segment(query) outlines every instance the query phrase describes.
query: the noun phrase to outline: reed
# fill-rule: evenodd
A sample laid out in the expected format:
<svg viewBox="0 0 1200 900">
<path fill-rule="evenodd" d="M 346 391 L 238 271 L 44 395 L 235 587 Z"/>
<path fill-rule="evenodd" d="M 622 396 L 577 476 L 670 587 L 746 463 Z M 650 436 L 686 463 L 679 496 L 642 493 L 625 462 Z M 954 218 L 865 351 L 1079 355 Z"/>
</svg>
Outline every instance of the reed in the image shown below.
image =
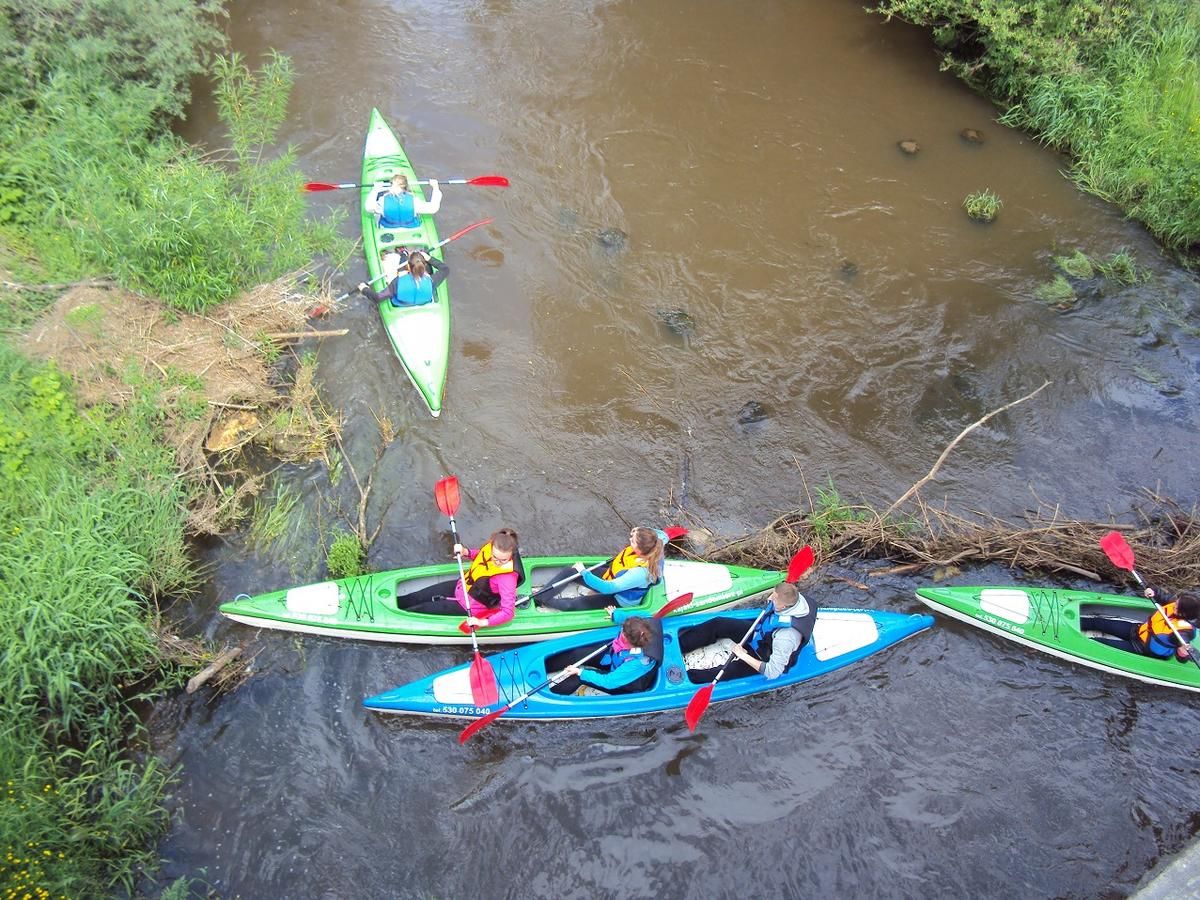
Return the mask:
<svg viewBox="0 0 1200 900">
<path fill-rule="evenodd" d="M 107 894 L 115 884 L 129 892 L 141 867 L 154 864 L 153 841 L 166 823 L 161 798 L 168 776 L 152 757 L 133 759 L 128 750 L 143 739 L 143 727 L 132 703 L 155 695 L 163 683 L 146 597 L 160 591 L 186 589 L 193 581 L 183 542 L 184 504 L 169 449 L 157 438 L 153 419 L 139 406 L 112 417 L 78 412 L 66 380 L 52 368 L 32 365 L 0 343 L 0 605 L 0 644 L 6 651 L 0 674 L 0 771 L 6 772 L 5 802 L 0 803 L 0 845 L 8 855 L 0 877 L 0 889 L 37 896 L 39 889 L 71 897 Z"/>
<path fill-rule="evenodd" d="M 995 219 L 1003 203 L 997 195 L 988 189 L 971 192 L 964 198 L 963 206 L 969 216 L 973 219 L 984 222 L 990 222 Z"/>
</svg>

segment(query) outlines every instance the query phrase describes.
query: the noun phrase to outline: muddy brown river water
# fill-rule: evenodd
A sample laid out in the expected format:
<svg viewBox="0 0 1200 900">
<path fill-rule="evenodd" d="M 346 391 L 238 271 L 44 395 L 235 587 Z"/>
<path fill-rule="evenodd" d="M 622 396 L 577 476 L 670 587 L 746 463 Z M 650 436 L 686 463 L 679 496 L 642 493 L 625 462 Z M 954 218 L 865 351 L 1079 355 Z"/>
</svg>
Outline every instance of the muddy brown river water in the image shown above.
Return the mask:
<svg viewBox="0 0 1200 900">
<path fill-rule="evenodd" d="M 369 304 L 348 305 L 330 324 L 351 331 L 316 348 L 325 398 L 344 413 L 348 455 L 365 472 L 385 416 L 399 431 L 375 478 L 373 515 L 385 515 L 369 564 L 382 569 L 446 558 L 450 539 L 430 489 L 447 472 L 462 480 L 461 529 L 473 541 L 505 522 L 518 527 L 526 553 L 615 550 L 629 523 L 687 520 L 727 537 L 754 530 L 831 480 L 844 497 L 885 505 L 919 479 L 962 427 L 1050 379 L 1048 390 L 973 434 L 952 455 L 925 497 L 1010 516 L 1045 500 L 1078 518 L 1128 516 L 1137 488 L 1153 485 L 1189 504 L 1196 495 L 1197 284 L 1115 209 L 1077 191 L 1062 173 L 1068 161 L 995 122 L 996 109 L 939 70 L 927 35 L 839 0 L 648 2 L 248 0 L 231 4 L 231 44 L 254 60 L 271 48 L 292 56 L 298 75 L 285 134 L 311 180 L 356 181 L 369 111 L 380 108 L 423 175 L 506 174 L 510 190 L 447 186 L 439 222 L 443 235 L 489 215 L 496 221 L 447 247 L 455 326 L 445 413 L 432 421 L 406 379 Z M 354 500 L 353 486 L 316 465 L 280 471 L 304 512 L 280 542 L 259 548 L 237 534 L 204 550 L 213 575 L 204 595 L 176 613 L 189 629 L 252 647 L 257 677 L 231 697 L 169 699 L 153 713 L 163 758 L 181 769 L 163 875 L 199 874 L 224 897 L 732 897 L 1119 897 L 1196 831 L 1197 714 L 1191 697 L 1070 667 L 947 620 L 893 650 L 801 688 L 712 708 L 694 735 L 678 715 L 582 724 L 498 725 L 460 749 L 455 724 L 380 718 L 361 709 L 362 697 L 466 658 L 460 649 L 387 647 L 248 630 L 218 616 L 222 599 L 323 578 L 319 536 L 337 523 L 319 495 Z M 1093 279 L 1075 284 L 1080 304 L 1061 312 L 1034 298 L 1061 254 L 1108 255 L 1125 249 L 1149 278 L 1131 287 Z M 867 595 L 817 570 L 801 587 L 819 602 L 917 611 L 913 580 L 874 579 Z M 222 142 L 212 106 L 199 97 L 182 133 L 213 147 Z M 970 221 L 960 205 L 967 193 L 987 187 L 1005 204 L 991 226 Z M 312 196 L 313 215 L 342 210 L 352 235 L 355 198 L 344 192 Z M 987 569 L 964 573 L 960 581 L 1007 582 L 1014 573 Z M 353 285 L 365 269 L 356 258 L 338 280 Z M 915 157 L 897 150 L 903 138 L 921 144 Z"/>
</svg>

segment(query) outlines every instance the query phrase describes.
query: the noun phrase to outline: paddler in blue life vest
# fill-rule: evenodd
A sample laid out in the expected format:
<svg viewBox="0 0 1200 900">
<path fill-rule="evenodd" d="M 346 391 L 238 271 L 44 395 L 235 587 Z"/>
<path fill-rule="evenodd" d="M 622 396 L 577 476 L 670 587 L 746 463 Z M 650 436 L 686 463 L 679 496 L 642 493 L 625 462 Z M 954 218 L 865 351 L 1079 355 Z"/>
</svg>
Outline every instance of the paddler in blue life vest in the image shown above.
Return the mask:
<svg viewBox="0 0 1200 900">
<path fill-rule="evenodd" d="M 736 643 L 732 649 L 735 659 L 731 661 L 723 677 L 728 679 L 760 674 L 768 680 L 774 680 L 790 670 L 811 637 L 816 620 L 817 606 L 802 595 L 793 583 L 784 582 L 776 586 L 768 599 L 770 606 L 751 637 L 748 649 Z M 679 630 L 680 651 L 685 655 L 724 637 L 736 642 L 743 640 L 747 627 L 746 619 L 717 617 L 695 627 Z M 718 667 L 688 670 L 689 681 L 700 684 L 711 682 L 722 668 Z"/>
<path fill-rule="evenodd" d="M 376 292 L 364 281 L 355 289 L 374 302 L 389 299 L 393 307 L 426 305 L 433 302 L 436 289 L 446 279 L 450 267 L 419 248 L 407 250 L 396 248 L 386 252 L 381 259 L 383 274 L 388 283 L 386 289 Z"/>
<path fill-rule="evenodd" d="M 633 527 L 630 532 L 630 543 L 606 564 L 599 575 L 588 570 L 581 561 L 553 576 L 548 583 L 552 584 L 575 572 L 579 573 L 590 593 L 569 597 L 553 592 L 537 601 L 541 605 L 561 610 L 574 611 L 606 608 L 614 603 L 622 608 L 640 604 L 650 587 L 662 578 L 667 534 L 663 531 L 646 527 Z"/>
<path fill-rule="evenodd" d="M 443 197 L 437 179 L 429 179 L 431 193 L 429 201 L 410 193 L 407 176 L 397 172 L 391 179 L 390 186 L 385 182 L 377 182 L 373 187 L 366 207 L 368 211 L 379 217 L 378 226 L 384 229 L 409 229 L 419 227 L 420 223 L 419 216 L 437 214 Z"/>
<path fill-rule="evenodd" d="M 623 628 L 609 650 L 600 660 L 601 671 L 569 664 L 563 670 L 568 676 L 551 687 L 552 692 L 560 694 L 573 694 L 582 685 L 586 684 L 608 694 L 620 694 L 647 690 L 653 686 L 657 670 L 663 659 L 664 647 L 662 623 L 658 619 L 635 615 L 609 606 L 610 617 Z M 547 671 L 552 671 L 568 660 L 551 657 L 546 660 Z M 569 653 L 573 658 L 579 653 L 577 648 Z"/>
<path fill-rule="evenodd" d="M 1193 595 L 1180 593 L 1174 600 L 1159 604 L 1170 619 L 1170 625 L 1157 608 L 1142 624 L 1113 617 L 1097 616 L 1080 616 L 1080 630 L 1098 632 L 1107 636 L 1095 640 L 1126 651 L 1162 659 L 1173 656 L 1185 663 L 1194 651 L 1191 646 L 1200 618 L 1200 599 Z M 1156 596 L 1153 588 L 1147 587 L 1143 595 L 1153 600 Z M 1170 627 L 1172 623 L 1186 643 L 1181 645 Z"/>
<path fill-rule="evenodd" d="M 494 532 L 482 547 L 474 551 L 459 544 L 454 544 L 454 552 L 471 561 L 462 578 L 441 582 L 396 598 L 399 610 L 428 614 L 467 616 L 467 624 L 480 628 L 500 625 L 511 620 L 515 612 L 516 588 L 524 573 L 517 533 L 511 528 L 505 527 Z"/>
</svg>

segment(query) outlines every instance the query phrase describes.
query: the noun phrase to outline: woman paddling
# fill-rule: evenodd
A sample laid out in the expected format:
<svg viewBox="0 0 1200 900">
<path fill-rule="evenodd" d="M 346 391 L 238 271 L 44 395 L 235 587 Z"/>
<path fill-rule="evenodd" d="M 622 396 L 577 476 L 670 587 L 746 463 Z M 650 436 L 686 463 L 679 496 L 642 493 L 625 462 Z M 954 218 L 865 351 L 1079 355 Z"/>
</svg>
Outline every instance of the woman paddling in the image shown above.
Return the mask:
<svg viewBox="0 0 1200 900">
<path fill-rule="evenodd" d="M 410 612 L 440 615 L 467 615 L 467 623 L 476 628 L 496 626 L 512 620 L 514 614 L 517 586 L 523 575 L 517 532 L 506 526 L 493 533 L 485 544 L 475 552 L 458 543 L 454 545 L 454 552 L 472 561 L 463 578 L 443 582 L 397 597 L 398 608 Z"/>
<path fill-rule="evenodd" d="M 567 611 L 602 609 L 616 602 L 619 607 L 630 607 L 640 603 L 652 585 L 662 579 L 667 532 L 643 527 L 636 527 L 630 530 L 630 544 L 612 559 L 598 576 L 585 568 L 581 561 L 550 578 L 551 585 L 577 571 L 590 593 L 569 597 L 560 595 L 561 588 L 538 600 L 541 605 Z"/>
<path fill-rule="evenodd" d="M 388 298 L 394 307 L 424 305 L 433 302 L 435 291 L 449 273 L 448 265 L 434 258 L 424 251 L 414 248 L 403 255 L 404 251 L 400 251 L 400 258 L 396 259 L 393 250 L 383 258 L 385 278 L 392 266 L 397 266 L 394 277 L 383 291 L 376 292 L 364 281 L 355 289 L 373 301 L 378 302 Z"/>
<path fill-rule="evenodd" d="M 443 197 L 437 179 L 430 179 L 431 198 L 427 201 L 410 193 L 407 176 L 397 173 L 392 176 L 390 184 L 378 181 L 373 187 L 365 209 L 379 217 L 378 226 L 383 229 L 416 228 L 421 224 L 418 216 L 437 214 Z"/>
<path fill-rule="evenodd" d="M 1095 631 L 1107 636 L 1095 639 L 1100 642 L 1130 652 L 1162 659 L 1174 656 L 1185 662 L 1191 654 L 1191 642 L 1197 631 L 1197 624 L 1200 620 L 1200 597 L 1182 593 L 1174 600 L 1162 605 L 1162 613 L 1157 609 L 1142 623 L 1101 616 L 1080 616 L 1080 631 Z M 1153 588 L 1147 587 L 1143 595 L 1152 600 L 1156 597 Z M 1186 643 L 1181 645 L 1172 630 L 1172 624 Z M 1164 611 L 1170 622 L 1163 617 Z"/>
<path fill-rule="evenodd" d="M 571 664 L 562 669 L 568 676 L 550 687 L 552 692 L 565 695 L 573 694 L 583 683 L 609 694 L 627 693 L 646 690 L 653 686 L 655 675 L 664 653 L 662 620 L 634 615 L 609 606 L 610 615 L 615 623 L 623 625 L 621 633 L 614 641 L 608 653 L 601 657 L 600 663 L 603 669 L 599 671 Z M 551 657 L 546 660 L 547 672 L 555 670 L 563 661 Z M 573 657 L 580 651 L 576 648 L 569 652 Z"/>
</svg>

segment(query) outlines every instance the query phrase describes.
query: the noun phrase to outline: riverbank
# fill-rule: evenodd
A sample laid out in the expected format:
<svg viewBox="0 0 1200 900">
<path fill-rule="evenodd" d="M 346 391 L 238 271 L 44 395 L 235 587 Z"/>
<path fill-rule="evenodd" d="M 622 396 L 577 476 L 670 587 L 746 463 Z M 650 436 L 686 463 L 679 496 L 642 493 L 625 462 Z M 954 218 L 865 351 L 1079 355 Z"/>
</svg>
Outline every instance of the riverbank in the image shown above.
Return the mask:
<svg viewBox="0 0 1200 900">
<path fill-rule="evenodd" d="M 1073 157 L 1070 177 L 1083 189 L 1119 206 L 1195 267 L 1200 254 L 1200 7 L 1167 0 L 1122 0 L 1101 4 L 1076 0 L 1035 0 L 1020 7 L 984 0 L 882 0 L 874 11 L 930 28 L 946 67 L 1002 107 L 1001 123 L 1029 131 L 1040 141 Z"/>
</svg>

